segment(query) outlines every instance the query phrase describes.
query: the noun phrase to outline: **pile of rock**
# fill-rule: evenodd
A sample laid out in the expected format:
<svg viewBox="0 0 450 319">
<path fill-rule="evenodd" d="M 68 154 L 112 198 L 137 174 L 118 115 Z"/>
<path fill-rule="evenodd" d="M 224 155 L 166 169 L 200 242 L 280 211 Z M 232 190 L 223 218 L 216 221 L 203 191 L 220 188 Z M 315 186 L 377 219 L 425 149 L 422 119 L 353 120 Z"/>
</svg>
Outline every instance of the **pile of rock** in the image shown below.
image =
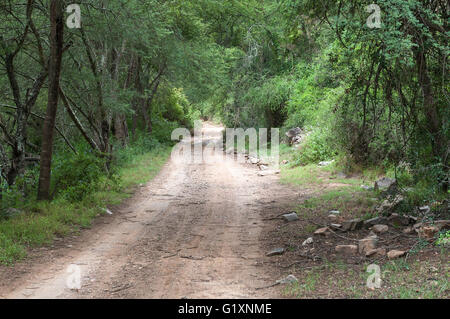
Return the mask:
<svg viewBox="0 0 450 319">
<path fill-rule="evenodd" d="M 257 165 L 260 170 L 262 171 L 269 170 L 269 164 L 265 162 L 261 159 L 251 155 L 247 154 L 245 154 L 246 163 L 252 164 L 253 165 Z"/>
<path fill-rule="evenodd" d="M 390 195 L 376 208 L 376 212 L 379 214 L 387 213 L 395 211 L 395 210 L 399 205 L 403 203 L 404 199 L 402 195 L 398 195 L 394 196 L 395 195 Z"/>
<path fill-rule="evenodd" d="M 339 211 L 330 211 L 328 217 L 329 222 L 328 226 L 317 229 L 314 233 L 315 236 L 321 236 L 328 237 L 334 232 L 345 232 L 356 231 L 362 229 L 367 229 L 371 231 L 368 236 L 362 239 L 358 240 L 358 244 L 348 245 L 337 245 L 335 248 L 336 253 L 343 255 L 350 256 L 362 255 L 369 258 L 376 258 L 386 256 L 390 259 L 398 258 L 406 255 L 407 251 L 395 250 L 387 251 L 387 249 L 382 247 L 378 247 L 379 237 L 389 232 L 391 226 L 396 229 L 403 228 L 403 233 L 408 234 L 418 233 L 419 238 L 430 241 L 434 241 L 438 233 L 442 230 L 446 230 L 450 229 L 450 220 L 440 220 L 432 222 L 418 222 L 417 217 L 406 215 L 402 215 L 395 213 L 391 213 L 387 216 L 380 216 L 365 220 L 358 218 L 338 222 Z M 303 245 L 307 244 L 306 240 Z"/>
<path fill-rule="evenodd" d="M 289 145 L 293 145 L 300 144 L 306 135 L 304 131 L 301 128 L 297 127 L 295 128 L 293 128 L 286 132 L 287 140 L 288 138 L 288 143 Z"/>
<path fill-rule="evenodd" d="M 383 177 L 375 182 L 374 185 L 374 190 L 377 191 L 385 192 L 389 194 L 392 194 L 396 192 L 397 190 L 397 183 L 396 179 L 386 178 L 388 177 Z"/>
</svg>

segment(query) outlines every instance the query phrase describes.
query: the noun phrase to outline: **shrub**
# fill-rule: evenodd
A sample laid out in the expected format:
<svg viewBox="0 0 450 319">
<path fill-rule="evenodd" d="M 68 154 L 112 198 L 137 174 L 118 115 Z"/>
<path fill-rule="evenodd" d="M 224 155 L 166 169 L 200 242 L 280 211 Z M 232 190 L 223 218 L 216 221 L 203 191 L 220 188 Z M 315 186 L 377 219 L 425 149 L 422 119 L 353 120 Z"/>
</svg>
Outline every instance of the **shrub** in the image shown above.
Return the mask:
<svg viewBox="0 0 450 319">
<path fill-rule="evenodd" d="M 102 159 L 90 152 L 85 150 L 81 150 L 78 155 L 67 153 L 62 154 L 54 159 L 52 166 L 53 195 L 60 195 L 70 201 L 78 201 L 82 199 L 88 194 L 95 190 L 101 177 L 105 175 L 105 159 Z"/>
<path fill-rule="evenodd" d="M 328 126 L 323 128 L 317 128 L 313 129 L 311 133 L 307 136 L 304 142 L 302 143 L 299 154 L 299 164 L 317 163 L 317 162 L 331 159 L 337 155 L 338 153 L 333 142 L 333 137 L 331 134 L 331 130 Z"/>
</svg>

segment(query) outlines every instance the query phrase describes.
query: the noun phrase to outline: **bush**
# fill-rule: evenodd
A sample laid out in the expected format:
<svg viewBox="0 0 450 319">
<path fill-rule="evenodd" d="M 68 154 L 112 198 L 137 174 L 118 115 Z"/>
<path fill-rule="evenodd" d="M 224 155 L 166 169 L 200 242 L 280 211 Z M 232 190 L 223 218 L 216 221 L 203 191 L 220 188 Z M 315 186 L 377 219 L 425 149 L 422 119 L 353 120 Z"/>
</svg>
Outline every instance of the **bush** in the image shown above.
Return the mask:
<svg viewBox="0 0 450 319">
<path fill-rule="evenodd" d="M 126 147 L 118 147 L 116 144 L 116 151 L 114 155 L 114 167 L 119 167 L 124 165 L 129 162 L 131 162 L 136 155 L 144 154 L 154 149 L 161 147 L 162 145 L 158 139 L 154 136 L 149 136 L 148 133 L 144 132 L 137 131 L 133 139 L 133 142 Z M 159 135 L 160 128 L 157 123 L 154 123 L 153 126 L 154 135 Z"/>
<path fill-rule="evenodd" d="M 101 177 L 105 175 L 105 159 L 101 159 L 90 152 L 85 150 L 80 150 L 78 155 L 70 153 L 64 153 L 59 156 L 56 156 L 53 162 L 52 167 L 53 195 L 60 195 L 68 200 L 72 202 L 81 200 L 88 194 L 97 189 L 97 183 Z"/>
<path fill-rule="evenodd" d="M 306 137 L 300 148 L 298 159 L 297 163 L 303 165 L 311 163 L 316 163 L 320 161 L 329 160 L 335 157 L 338 153 L 336 148 L 334 144 L 333 137 L 331 134 L 331 130 L 328 126 L 323 128 L 317 128 L 313 129 L 311 133 Z"/>
</svg>

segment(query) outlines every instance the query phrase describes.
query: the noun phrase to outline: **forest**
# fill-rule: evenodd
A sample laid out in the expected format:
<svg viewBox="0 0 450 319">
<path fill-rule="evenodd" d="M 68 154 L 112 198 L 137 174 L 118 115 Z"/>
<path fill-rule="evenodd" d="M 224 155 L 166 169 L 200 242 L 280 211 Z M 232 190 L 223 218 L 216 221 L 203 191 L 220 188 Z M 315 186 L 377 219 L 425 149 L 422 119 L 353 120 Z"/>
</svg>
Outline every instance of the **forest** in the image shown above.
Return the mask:
<svg viewBox="0 0 450 319">
<path fill-rule="evenodd" d="M 159 170 L 174 143 L 169 136 L 176 127 L 192 128 L 195 120 L 209 121 L 233 128 L 280 128 L 283 142 L 286 131 L 298 127 L 308 134 L 293 156 L 291 168 L 332 160 L 347 173 L 363 174 L 372 171 L 394 177 L 402 188 L 408 190 L 406 199 L 411 206 L 448 199 L 449 189 L 450 85 L 448 73 L 449 3 L 443 0 L 195 0 L 78 0 L 0 0 L 0 251 L 0 262 L 8 263 L 25 256 L 24 246 L 45 244 L 56 234 L 69 232 L 68 224 L 87 225 L 107 203 L 116 203 L 131 185 L 145 182 Z M 138 159 L 155 171 L 142 173 L 134 166 Z"/>
<path fill-rule="evenodd" d="M 1 155 L 2 197 L 5 201 L 13 190 L 32 197 L 37 195 L 39 165 L 49 166 L 49 150 L 54 146 L 55 166 L 53 184 L 44 187 L 41 197 L 47 199 L 66 188 L 88 183 L 62 162 L 91 161 L 107 174 L 117 151 L 136 141 L 167 142 L 170 129 L 179 125 L 190 126 L 195 118 L 218 118 L 230 127 L 309 127 L 312 133 L 300 162 L 325 160 L 339 155 L 360 165 L 379 165 L 403 168 L 407 165 L 413 178 L 434 190 L 448 190 L 448 122 L 448 7 L 445 1 L 379 1 L 380 10 L 390 13 L 383 16 L 383 28 L 368 28 L 365 21 L 369 16 L 364 1 L 124 1 L 86 1 L 82 5 L 82 27 L 70 29 L 64 26 L 64 0 L 58 6 L 59 30 L 52 30 L 62 43 L 53 43 L 48 38 L 51 30 L 49 4 L 44 1 L 7 1 L 1 5 L 1 88 Z M 52 60 L 61 54 L 60 86 L 50 88 Z M 49 96 L 60 102 L 49 107 Z M 51 182 L 47 171 L 41 182 Z"/>
</svg>

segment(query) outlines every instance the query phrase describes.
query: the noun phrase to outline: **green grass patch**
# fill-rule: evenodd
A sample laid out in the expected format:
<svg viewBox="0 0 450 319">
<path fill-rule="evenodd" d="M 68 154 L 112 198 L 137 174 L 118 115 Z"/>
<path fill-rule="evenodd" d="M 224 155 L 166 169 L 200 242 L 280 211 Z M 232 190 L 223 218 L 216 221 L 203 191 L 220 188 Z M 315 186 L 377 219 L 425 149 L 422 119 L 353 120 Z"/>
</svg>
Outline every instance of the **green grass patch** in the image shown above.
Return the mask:
<svg viewBox="0 0 450 319">
<path fill-rule="evenodd" d="M 325 177 L 322 170 L 316 164 L 310 164 L 305 166 L 300 166 L 293 168 L 285 168 L 281 170 L 281 177 L 280 181 L 285 184 L 303 185 L 308 184 L 323 184 L 325 181 Z"/>
<path fill-rule="evenodd" d="M 150 180 L 155 177 L 170 155 L 171 148 L 167 146 L 160 146 L 147 153 L 133 156 L 131 160 L 120 167 L 112 178 L 102 177 L 99 182 L 101 186 L 98 190 L 86 195 L 81 201 L 75 202 L 69 200 L 63 195 L 51 202 L 33 202 L 28 204 L 25 212 L 12 218 L 0 222 L 0 263 L 8 265 L 26 257 L 26 247 L 36 247 L 51 244 L 56 236 L 63 236 L 77 232 L 82 228 L 89 228 L 94 218 L 104 213 L 102 209 L 109 205 L 116 205 L 132 194 L 132 187 Z"/>
<path fill-rule="evenodd" d="M 324 191 L 321 195 L 307 199 L 302 204 L 298 206 L 298 212 L 304 216 L 311 216 L 318 213 L 325 213 L 331 210 L 340 210 L 340 216 L 349 217 L 357 216 L 366 219 L 371 217 L 370 212 L 372 207 L 377 203 L 377 199 L 372 197 L 372 192 L 363 191 L 357 186 L 347 186 L 341 188 Z"/>
<path fill-rule="evenodd" d="M 389 299 L 424 299 L 449 298 L 449 281 L 448 260 L 435 257 L 430 260 L 417 260 L 408 262 L 403 259 L 388 262 L 380 266 L 381 284 L 380 288 L 371 289 L 366 286 L 370 273 L 366 271 L 368 265 L 350 265 L 339 260 L 332 262 L 325 261 L 323 265 L 314 266 L 307 270 L 300 267 L 293 269 L 294 275 L 298 278 L 299 282 L 285 286 L 282 290 L 283 296 L 298 298 L 341 298 L 366 299 L 370 298 Z"/>
<path fill-rule="evenodd" d="M 334 163 L 324 167 L 319 166 L 316 164 L 310 164 L 303 166 L 295 166 L 295 162 L 294 164 L 283 167 L 281 171 L 281 182 L 285 184 L 300 185 L 300 186 L 307 185 L 318 185 L 335 183 L 360 186 L 362 184 L 362 180 L 358 178 L 344 178 L 340 177 L 339 171 Z"/>
</svg>

